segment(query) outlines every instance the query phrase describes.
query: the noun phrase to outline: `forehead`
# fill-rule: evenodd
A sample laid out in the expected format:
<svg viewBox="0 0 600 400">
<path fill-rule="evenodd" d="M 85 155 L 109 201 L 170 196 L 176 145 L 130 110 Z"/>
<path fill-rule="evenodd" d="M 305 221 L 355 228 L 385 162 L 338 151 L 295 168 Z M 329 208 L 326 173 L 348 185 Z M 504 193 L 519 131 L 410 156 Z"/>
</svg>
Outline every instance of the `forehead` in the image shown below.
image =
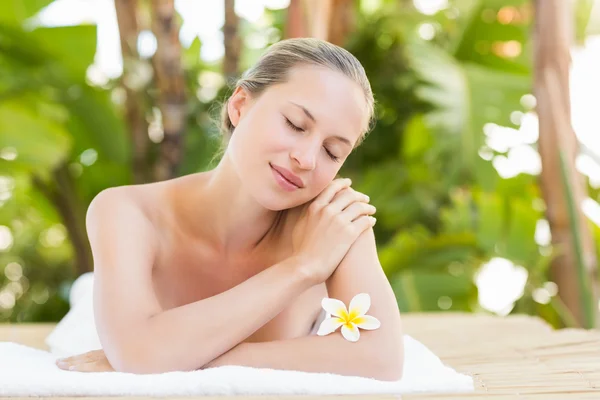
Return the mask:
<svg viewBox="0 0 600 400">
<path fill-rule="evenodd" d="M 277 87 L 276 95 L 286 97 L 279 99 L 282 104 L 292 102 L 306 107 L 315 118 L 319 127 L 324 130 L 326 134 L 338 134 L 346 137 L 354 143 L 365 130 L 368 117 L 366 100 L 363 90 L 356 82 L 339 72 L 323 67 L 303 66 L 291 69 L 287 81 Z"/>
</svg>

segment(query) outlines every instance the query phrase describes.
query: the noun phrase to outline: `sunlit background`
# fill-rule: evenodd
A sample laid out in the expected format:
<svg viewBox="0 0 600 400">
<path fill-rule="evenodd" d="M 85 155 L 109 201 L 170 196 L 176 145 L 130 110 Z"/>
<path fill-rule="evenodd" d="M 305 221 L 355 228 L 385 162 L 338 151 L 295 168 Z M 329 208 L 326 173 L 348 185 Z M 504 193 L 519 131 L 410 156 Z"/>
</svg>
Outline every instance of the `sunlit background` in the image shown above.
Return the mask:
<svg viewBox="0 0 600 400">
<path fill-rule="evenodd" d="M 582 147 L 576 162 L 577 169 L 586 176 L 591 189 L 600 189 L 600 78 L 600 36 L 593 31 L 581 42 L 572 47 L 571 90 L 572 123 Z M 113 0 L 56 0 L 27 22 L 27 28 L 90 24 L 97 25 L 97 45 L 93 63 L 87 69 L 86 78 L 89 86 L 107 88 L 124 73 L 116 14 Z M 509 114 L 510 126 L 503 126 L 493 122 L 484 123 L 482 145 L 477 152 L 478 156 L 492 164 L 500 178 L 508 180 L 522 175 L 539 176 L 542 163 L 536 147 L 538 137 L 538 122 L 535 112 L 536 98 L 530 93 L 524 93 L 519 100 L 520 104 Z M 510 313 L 524 293 L 531 267 L 503 257 L 500 252 L 484 260 L 471 277 L 477 288 L 478 305 L 484 310 L 502 315 Z M 175 0 L 175 6 L 182 19 L 180 40 L 183 47 L 188 48 L 199 38 L 202 44 L 198 59 L 207 65 L 216 65 L 225 55 L 223 31 L 224 7 L 222 1 Z M 282 12 L 289 6 L 289 0 L 236 0 L 235 10 L 239 17 L 258 28 L 244 37 L 244 46 L 259 52 L 281 35 L 280 31 L 270 27 L 274 24 L 273 13 Z M 425 42 L 434 42 L 443 29 L 434 17 L 443 14 L 449 19 L 459 18 L 460 9 L 447 0 L 413 0 L 414 7 L 423 17 L 415 26 L 416 34 Z M 23 284 L 23 266 L 15 260 L 5 263 L 4 271 L 7 281 L 0 293 L 0 307 L 7 311 L 12 309 L 26 290 Z M 195 95 L 203 102 L 213 101 L 224 78 L 216 72 L 209 71 L 198 75 L 200 86 Z M 507 25 L 524 16 L 508 1 L 506 6 L 483 11 L 482 17 Z M 557 284 L 542 278 L 529 293 L 534 302 L 545 306 L 557 295 Z M 43 246 L 58 247 L 69 239 L 66 229 L 59 223 L 42 230 L 39 239 Z M 489 50 L 502 57 L 517 58 L 526 50 L 517 39 L 494 43 Z M 140 33 L 137 45 L 141 59 L 151 59 L 157 48 L 157 40 L 150 30 L 145 30 Z M 551 245 L 551 235 L 548 222 L 542 216 L 535 224 L 534 240 L 542 253 Z M 594 225 L 600 228 L 600 206 L 597 198 L 590 194 L 581 205 L 584 213 Z M 0 178 L 0 207 L 11 199 L 16 182 L 8 176 Z M 455 298 L 442 292 L 432 294 L 439 310 L 455 310 Z M 15 240 L 8 225 L 0 227 L 0 252 L 9 252 Z M 90 148 L 76 156 L 81 169 L 94 165 L 98 157 L 96 150 Z M 376 14 L 385 1 L 363 0 L 360 4 L 360 12 L 365 15 Z M 46 304 L 53 289 L 42 286 L 32 298 L 37 305 Z M 151 121 L 148 130 L 151 140 L 156 143 L 161 142 L 162 134 L 160 125 Z M 19 157 L 16 149 L 9 146 L 0 149 L 0 157 L 9 161 Z M 454 276 L 462 274 L 463 265 L 450 263 L 448 274 Z M 595 1 L 590 21 L 600 21 L 600 1 Z M 73 275 L 62 283 L 58 293 L 65 299 Z M 143 82 L 151 78 L 151 71 L 140 68 L 136 78 Z M 116 104 L 122 103 L 121 93 L 116 89 L 111 95 Z M 531 206 L 539 211 L 545 209 L 539 201 Z M 407 289 L 405 282 L 394 287 L 396 291 Z M 14 315 L 5 313 L 6 318 L 19 320 Z M 389 259 L 382 255 L 382 261 Z"/>
</svg>

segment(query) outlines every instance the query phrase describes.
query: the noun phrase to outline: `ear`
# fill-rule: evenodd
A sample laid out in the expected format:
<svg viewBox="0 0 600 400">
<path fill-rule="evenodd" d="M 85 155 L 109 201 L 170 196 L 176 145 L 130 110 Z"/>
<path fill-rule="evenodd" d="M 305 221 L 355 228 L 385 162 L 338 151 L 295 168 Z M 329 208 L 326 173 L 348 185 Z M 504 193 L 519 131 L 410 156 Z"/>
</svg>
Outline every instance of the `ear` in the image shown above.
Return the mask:
<svg viewBox="0 0 600 400">
<path fill-rule="evenodd" d="M 241 87 L 237 87 L 234 92 L 231 96 L 228 101 L 228 113 L 231 123 L 235 128 L 238 124 L 242 114 L 245 107 L 249 102 L 250 98 L 246 90 Z"/>
</svg>

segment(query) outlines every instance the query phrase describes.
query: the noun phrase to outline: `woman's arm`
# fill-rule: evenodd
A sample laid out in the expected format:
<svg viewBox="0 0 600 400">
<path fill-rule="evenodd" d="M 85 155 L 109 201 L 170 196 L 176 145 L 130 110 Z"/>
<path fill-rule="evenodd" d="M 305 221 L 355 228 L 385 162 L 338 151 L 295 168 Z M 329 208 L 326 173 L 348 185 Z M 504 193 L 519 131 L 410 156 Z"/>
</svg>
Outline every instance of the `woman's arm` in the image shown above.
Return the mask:
<svg viewBox="0 0 600 400">
<path fill-rule="evenodd" d="M 343 338 L 339 331 L 327 336 L 308 336 L 284 340 L 265 342 L 244 342 L 207 364 L 204 368 L 211 368 L 228 365 L 233 365 L 310 372 L 332 373 L 351 376 L 359 376 L 382 380 L 396 381 L 401 377 L 401 370 L 390 368 L 385 359 L 389 354 L 382 355 L 373 350 L 378 347 L 377 338 L 361 334 L 359 341 L 352 343 Z"/>
<path fill-rule="evenodd" d="M 107 358 L 115 370 L 136 373 L 154 373 L 178 370 L 191 370 L 198 369 L 244 340 L 278 314 L 294 299 L 312 285 L 309 279 L 300 273 L 299 265 L 293 257 L 268 268 L 237 286 L 216 296 L 162 312 L 152 288 L 151 276 L 157 244 L 153 227 L 136 205 L 118 190 L 110 189 L 96 197 L 88 210 L 87 223 L 88 233 L 94 256 L 95 285 L 94 290 L 95 317 L 98 334 Z"/>
<path fill-rule="evenodd" d="M 371 298 L 371 306 L 367 314 L 376 317 L 381 323 L 381 327 L 373 331 L 360 330 L 360 339 L 356 342 L 350 342 L 343 338 L 339 329 L 333 333 L 326 336 L 311 336 L 279 341 L 256 343 L 242 343 L 209 363 L 207 367 L 213 367 L 225 365 L 238 365 L 267 368 L 284 369 L 312 372 L 326 372 L 348 375 L 369 377 L 382 380 L 396 380 L 402 378 L 404 351 L 400 314 L 395 296 L 378 260 L 374 234 L 372 229 L 368 229 L 356 241 L 327 283 L 329 297 L 341 300 L 348 306 L 351 299 L 358 293 L 368 293 Z"/>
</svg>

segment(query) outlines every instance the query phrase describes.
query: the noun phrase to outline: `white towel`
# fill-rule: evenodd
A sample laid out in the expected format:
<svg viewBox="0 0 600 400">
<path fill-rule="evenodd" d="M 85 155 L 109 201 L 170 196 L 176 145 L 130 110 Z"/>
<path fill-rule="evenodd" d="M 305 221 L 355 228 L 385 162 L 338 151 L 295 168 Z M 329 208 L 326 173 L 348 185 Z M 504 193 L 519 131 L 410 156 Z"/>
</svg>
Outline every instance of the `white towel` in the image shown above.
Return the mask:
<svg viewBox="0 0 600 400">
<path fill-rule="evenodd" d="M 474 390 L 472 377 L 459 373 L 447 366 L 424 345 L 408 335 L 404 335 L 405 353 L 405 371 L 402 379 L 393 383 L 366 378 L 323 373 L 315 373 L 234 366 L 226 366 L 190 372 L 173 372 L 141 375 L 113 372 L 89 373 L 65 371 L 59 369 L 55 364 L 56 358 L 100 348 L 93 319 L 91 288 L 93 279 L 92 275 L 84 275 L 75 282 L 71 291 L 71 309 L 46 340 L 51 352 L 36 349 L 12 342 L 0 342 L 0 396 L 169 396 L 232 395 L 283 395 L 400 394 L 424 392 L 468 392 Z"/>
<path fill-rule="evenodd" d="M 50 352 L 58 358 L 83 353 L 88 351 L 102 348 L 96 329 L 93 310 L 93 285 L 94 277 L 92 272 L 82 274 L 82 275 L 76 279 L 71 287 L 69 296 L 70 308 L 69 312 L 61 319 L 53 330 L 45 340 Z"/>
</svg>

